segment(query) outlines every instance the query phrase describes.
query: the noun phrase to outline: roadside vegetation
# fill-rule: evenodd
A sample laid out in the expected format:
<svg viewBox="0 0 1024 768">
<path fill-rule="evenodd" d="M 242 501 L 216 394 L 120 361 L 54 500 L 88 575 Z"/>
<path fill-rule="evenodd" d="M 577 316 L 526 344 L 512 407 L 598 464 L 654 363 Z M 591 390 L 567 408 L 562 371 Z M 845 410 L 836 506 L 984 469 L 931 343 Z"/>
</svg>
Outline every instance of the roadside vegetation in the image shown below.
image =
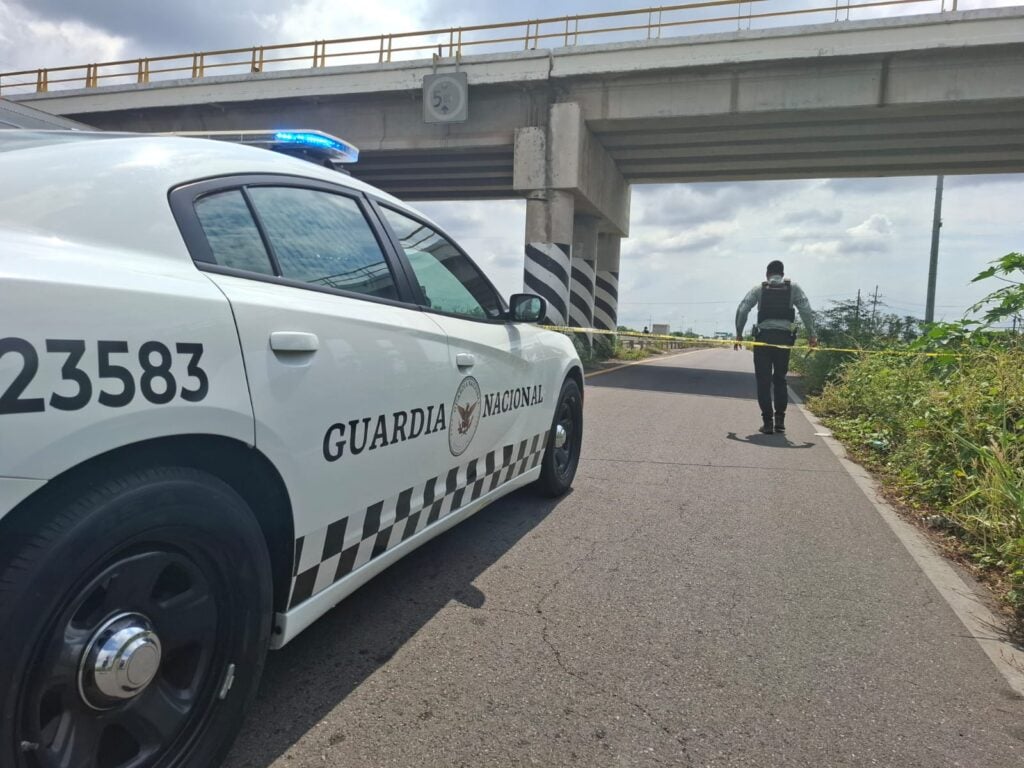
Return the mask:
<svg viewBox="0 0 1024 768">
<path fill-rule="evenodd" d="M 584 334 L 569 334 L 586 369 L 591 370 L 599 368 L 604 364 L 622 361 L 636 361 L 663 354 L 665 350 L 663 345 L 654 340 L 643 340 L 631 336 L 594 334 L 589 342 Z M 632 334 L 631 329 L 624 329 Z"/>
<path fill-rule="evenodd" d="M 691 331 L 685 333 L 675 332 L 669 335 L 676 337 L 678 341 L 670 340 L 660 336 L 650 337 L 638 330 L 623 326 L 619 326 L 616 334 L 593 334 L 589 342 L 585 334 L 566 332 L 573 342 L 586 370 L 594 370 L 607 364 L 625 361 L 638 361 L 691 345 L 693 339 L 700 339 L 699 335 Z"/>
<path fill-rule="evenodd" d="M 863 302 L 840 302 L 820 315 L 820 344 L 873 351 L 868 354 L 825 352 L 793 357 L 811 395 L 808 404 L 859 459 L 879 473 L 886 486 L 920 521 L 941 532 L 958 551 L 995 580 L 1020 621 L 1024 619 L 1024 336 L 1024 254 L 1011 253 L 994 262 L 974 280 L 1003 283 L 970 311 L 972 319 L 927 327 L 913 318 L 889 315 Z"/>
</svg>

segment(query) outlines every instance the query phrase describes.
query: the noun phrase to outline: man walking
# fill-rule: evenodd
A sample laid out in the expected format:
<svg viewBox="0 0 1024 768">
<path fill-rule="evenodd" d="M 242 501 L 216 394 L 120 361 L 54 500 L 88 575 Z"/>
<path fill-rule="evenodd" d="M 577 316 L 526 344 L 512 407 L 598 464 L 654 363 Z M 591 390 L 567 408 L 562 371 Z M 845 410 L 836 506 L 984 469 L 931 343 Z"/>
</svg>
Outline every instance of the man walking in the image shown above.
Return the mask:
<svg viewBox="0 0 1024 768">
<path fill-rule="evenodd" d="M 786 379 L 790 356 L 790 348 L 796 339 L 794 306 L 798 309 L 812 348 L 816 345 L 813 312 L 805 294 L 799 286 L 784 278 L 784 264 L 775 259 L 767 265 L 765 281 L 748 292 L 738 307 L 736 315 L 736 342 L 743 342 L 743 333 L 751 307 L 758 306 L 758 313 L 754 333 L 755 341 L 784 346 L 754 346 L 754 363 L 758 400 L 764 423 L 759 431 L 765 434 L 785 432 L 785 414 L 788 402 Z"/>
</svg>

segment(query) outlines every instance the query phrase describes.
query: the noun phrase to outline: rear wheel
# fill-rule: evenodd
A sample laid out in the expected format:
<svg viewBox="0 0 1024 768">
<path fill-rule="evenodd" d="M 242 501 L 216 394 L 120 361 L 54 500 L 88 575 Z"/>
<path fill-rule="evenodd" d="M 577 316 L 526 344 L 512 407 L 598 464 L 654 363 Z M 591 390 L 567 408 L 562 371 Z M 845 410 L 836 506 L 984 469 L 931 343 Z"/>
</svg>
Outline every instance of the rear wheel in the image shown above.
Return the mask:
<svg viewBox="0 0 1024 768">
<path fill-rule="evenodd" d="M 177 768 L 218 765 L 230 745 L 258 683 L 269 639 L 272 603 L 269 559 L 259 527 L 243 500 L 219 479 L 189 468 L 162 468 L 134 472 L 72 497 L 54 498 L 20 514 L 0 535 L 8 539 L 0 556 L 0 693 L 4 716 L 0 724 L 0 764 L 28 768 Z"/>
<path fill-rule="evenodd" d="M 570 378 L 565 381 L 560 392 L 542 464 L 542 472 L 538 482 L 538 488 L 545 494 L 551 496 L 559 496 L 565 493 L 571 488 L 579 462 L 583 430 L 582 393 L 576 381 Z"/>
</svg>

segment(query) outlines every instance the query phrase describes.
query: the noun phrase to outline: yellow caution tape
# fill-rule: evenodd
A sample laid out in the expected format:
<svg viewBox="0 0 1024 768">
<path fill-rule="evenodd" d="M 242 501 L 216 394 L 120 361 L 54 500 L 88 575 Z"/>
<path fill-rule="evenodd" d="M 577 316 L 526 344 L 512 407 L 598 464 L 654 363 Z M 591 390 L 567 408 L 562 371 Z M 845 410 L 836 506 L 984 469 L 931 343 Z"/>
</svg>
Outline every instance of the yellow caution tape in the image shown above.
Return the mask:
<svg viewBox="0 0 1024 768">
<path fill-rule="evenodd" d="M 604 329 L 569 326 L 541 325 L 546 329 L 564 333 L 582 333 L 634 338 L 651 341 L 666 341 L 675 343 L 701 345 L 717 344 L 731 346 L 742 344 L 746 349 L 759 346 L 810 352 L 833 352 L 857 354 L 880 354 L 937 357 L 960 357 L 959 354 L 948 352 L 934 352 L 903 350 L 848 348 L 801 345 L 783 345 L 751 340 L 738 341 L 734 339 L 709 339 L 646 333 L 631 331 L 612 331 Z"/>
</svg>

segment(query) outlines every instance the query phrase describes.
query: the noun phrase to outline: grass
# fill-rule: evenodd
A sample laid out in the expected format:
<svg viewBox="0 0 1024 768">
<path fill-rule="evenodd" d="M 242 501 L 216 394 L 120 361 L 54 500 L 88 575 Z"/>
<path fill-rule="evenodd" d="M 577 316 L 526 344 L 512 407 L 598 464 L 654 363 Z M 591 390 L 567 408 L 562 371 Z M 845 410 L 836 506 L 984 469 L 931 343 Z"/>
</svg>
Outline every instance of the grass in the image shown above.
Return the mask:
<svg viewBox="0 0 1024 768">
<path fill-rule="evenodd" d="M 965 351 L 964 357 L 939 360 L 912 356 L 868 355 L 845 362 L 839 373 L 808 404 L 859 459 L 876 471 L 886 485 L 920 520 L 939 521 L 943 530 L 955 537 L 973 562 L 1001 584 L 1001 592 L 1018 617 L 1024 619 L 1024 373 L 1024 346 L 1010 338 L 1003 343 Z"/>
<path fill-rule="evenodd" d="M 620 336 L 599 335 L 595 334 L 589 344 L 584 334 L 565 333 L 572 339 L 581 360 L 588 369 L 599 367 L 603 363 L 611 361 L 636 361 L 663 354 L 666 350 L 660 347 L 659 343 L 652 341 L 645 341 L 643 346 L 629 347 Z"/>
</svg>

